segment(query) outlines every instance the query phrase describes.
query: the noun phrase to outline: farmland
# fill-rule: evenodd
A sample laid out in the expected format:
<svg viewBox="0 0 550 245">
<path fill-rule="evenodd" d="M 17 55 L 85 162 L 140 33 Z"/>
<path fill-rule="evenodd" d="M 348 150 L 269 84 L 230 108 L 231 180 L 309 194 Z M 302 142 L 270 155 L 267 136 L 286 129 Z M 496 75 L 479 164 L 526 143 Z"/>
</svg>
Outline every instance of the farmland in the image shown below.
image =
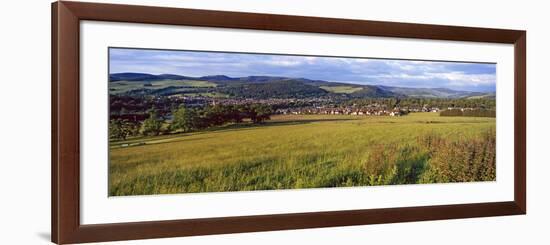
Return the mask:
<svg viewBox="0 0 550 245">
<path fill-rule="evenodd" d="M 205 81 L 189 80 L 172 80 L 164 79 L 166 80 L 150 81 L 117 81 L 109 83 L 110 94 L 119 94 L 128 92 L 140 89 L 152 91 L 164 89 L 179 89 L 178 93 L 179 92 L 185 92 L 187 91 L 192 92 L 198 89 L 203 88 L 212 88 L 217 87 L 215 83 Z"/>
<path fill-rule="evenodd" d="M 419 112 L 400 117 L 373 116 L 367 117 L 344 115 L 273 115 L 270 120 L 260 124 L 253 124 L 249 122 L 231 123 L 199 131 L 176 134 L 136 137 L 110 142 L 109 194 L 113 196 L 155 194 L 210 192 L 307 188 L 397 184 L 490 181 L 495 179 L 495 118 L 477 117 L 442 117 L 432 112 Z"/>
<path fill-rule="evenodd" d="M 329 92 L 340 93 L 350 94 L 363 89 L 362 87 L 344 86 L 321 86 L 320 88 Z"/>
</svg>

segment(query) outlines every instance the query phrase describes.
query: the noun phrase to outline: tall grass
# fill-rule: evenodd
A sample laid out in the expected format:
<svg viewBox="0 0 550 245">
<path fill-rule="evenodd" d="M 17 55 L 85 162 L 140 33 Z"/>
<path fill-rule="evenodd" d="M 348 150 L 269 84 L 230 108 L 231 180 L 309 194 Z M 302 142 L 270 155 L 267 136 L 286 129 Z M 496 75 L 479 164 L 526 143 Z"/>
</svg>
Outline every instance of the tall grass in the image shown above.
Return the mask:
<svg viewBox="0 0 550 245">
<path fill-rule="evenodd" d="M 402 145 L 394 144 L 380 146 L 374 149 L 365 165 L 365 171 L 370 178 L 369 185 L 405 184 L 426 183 L 472 182 L 477 181 L 492 181 L 496 179 L 495 144 L 495 130 L 491 128 L 478 137 L 471 138 L 461 137 L 457 139 L 450 140 L 436 134 L 427 134 L 418 136 L 416 144 L 406 144 Z"/>
<path fill-rule="evenodd" d="M 113 143 L 110 153 L 110 183 L 109 194 L 113 196 L 155 194 L 237 191 L 332 187 L 480 181 L 495 180 L 495 141 L 494 118 L 481 118 L 439 117 L 432 114 L 413 115 L 400 118 L 370 118 L 302 116 L 277 118 L 263 126 L 206 132 L 174 137 L 153 137 L 141 139 L 146 145 L 122 148 L 117 148 L 117 144 L 126 142 Z"/>
<path fill-rule="evenodd" d="M 461 139 L 453 141 L 442 139 L 432 135 L 421 138 L 419 143 L 427 147 L 430 158 L 426 170 L 420 178 L 420 183 L 435 183 L 458 182 L 489 181 L 496 180 L 496 133 L 494 129 L 483 132 L 479 137 L 468 139 Z"/>
</svg>

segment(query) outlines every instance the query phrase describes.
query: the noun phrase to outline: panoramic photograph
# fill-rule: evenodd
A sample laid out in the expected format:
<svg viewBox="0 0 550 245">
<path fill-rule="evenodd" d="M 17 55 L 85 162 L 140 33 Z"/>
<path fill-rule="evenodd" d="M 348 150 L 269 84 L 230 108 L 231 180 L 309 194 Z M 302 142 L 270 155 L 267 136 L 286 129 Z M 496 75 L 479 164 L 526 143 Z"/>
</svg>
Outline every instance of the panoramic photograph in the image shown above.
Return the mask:
<svg viewBox="0 0 550 245">
<path fill-rule="evenodd" d="M 200 51 L 113 48 L 109 49 L 109 75 L 108 79 L 109 101 L 109 196 L 248 191 L 393 185 L 496 181 L 496 63 L 409 60 L 357 57 L 340 57 Z"/>
</svg>

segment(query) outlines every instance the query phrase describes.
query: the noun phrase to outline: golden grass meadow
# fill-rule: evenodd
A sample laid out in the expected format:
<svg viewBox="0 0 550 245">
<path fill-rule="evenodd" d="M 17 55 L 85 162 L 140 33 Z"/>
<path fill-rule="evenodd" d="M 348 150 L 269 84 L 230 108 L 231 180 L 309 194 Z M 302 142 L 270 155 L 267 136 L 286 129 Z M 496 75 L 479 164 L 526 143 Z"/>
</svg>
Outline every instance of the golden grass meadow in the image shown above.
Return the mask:
<svg viewBox="0 0 550 245">
<path fill-rule="evenodd" d="M 260 125 L 248 122 L 232 123 L 202 131 L 154 136 L 135 137 L 124 140 L 114 140 L 110 141 L 109 196 L 211 192 L 364 186 L 376 185 L 491 181 L 495 180 L 495 117 L 443 117 L 437 112 L 419 112 L 400 117 L 336 115 L 275 115 Z"/>
</svg>

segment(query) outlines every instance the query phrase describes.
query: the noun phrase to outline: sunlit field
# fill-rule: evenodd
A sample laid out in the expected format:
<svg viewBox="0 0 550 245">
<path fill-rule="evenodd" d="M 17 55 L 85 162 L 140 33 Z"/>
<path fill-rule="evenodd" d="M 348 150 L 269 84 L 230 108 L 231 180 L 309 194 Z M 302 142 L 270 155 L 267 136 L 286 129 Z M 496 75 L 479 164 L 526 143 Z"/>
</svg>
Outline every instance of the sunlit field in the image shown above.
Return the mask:
<svg viewBox="0 0 550 245">
<path fill-rule="evenodd" d="M 438 113 L 414 113 L 400 117 L 378 116 L 310 115 L 277 115 L 262 124 L 233 124 L 192 133 L 139 138 L 110 142 L 109 192 L 112 196 L 154 194 L 263 190 L 305 188 L 451 182 L 490 181 L 495 179 L 495 118 L 471 117 L 440 117 Z"/>
</svg>

